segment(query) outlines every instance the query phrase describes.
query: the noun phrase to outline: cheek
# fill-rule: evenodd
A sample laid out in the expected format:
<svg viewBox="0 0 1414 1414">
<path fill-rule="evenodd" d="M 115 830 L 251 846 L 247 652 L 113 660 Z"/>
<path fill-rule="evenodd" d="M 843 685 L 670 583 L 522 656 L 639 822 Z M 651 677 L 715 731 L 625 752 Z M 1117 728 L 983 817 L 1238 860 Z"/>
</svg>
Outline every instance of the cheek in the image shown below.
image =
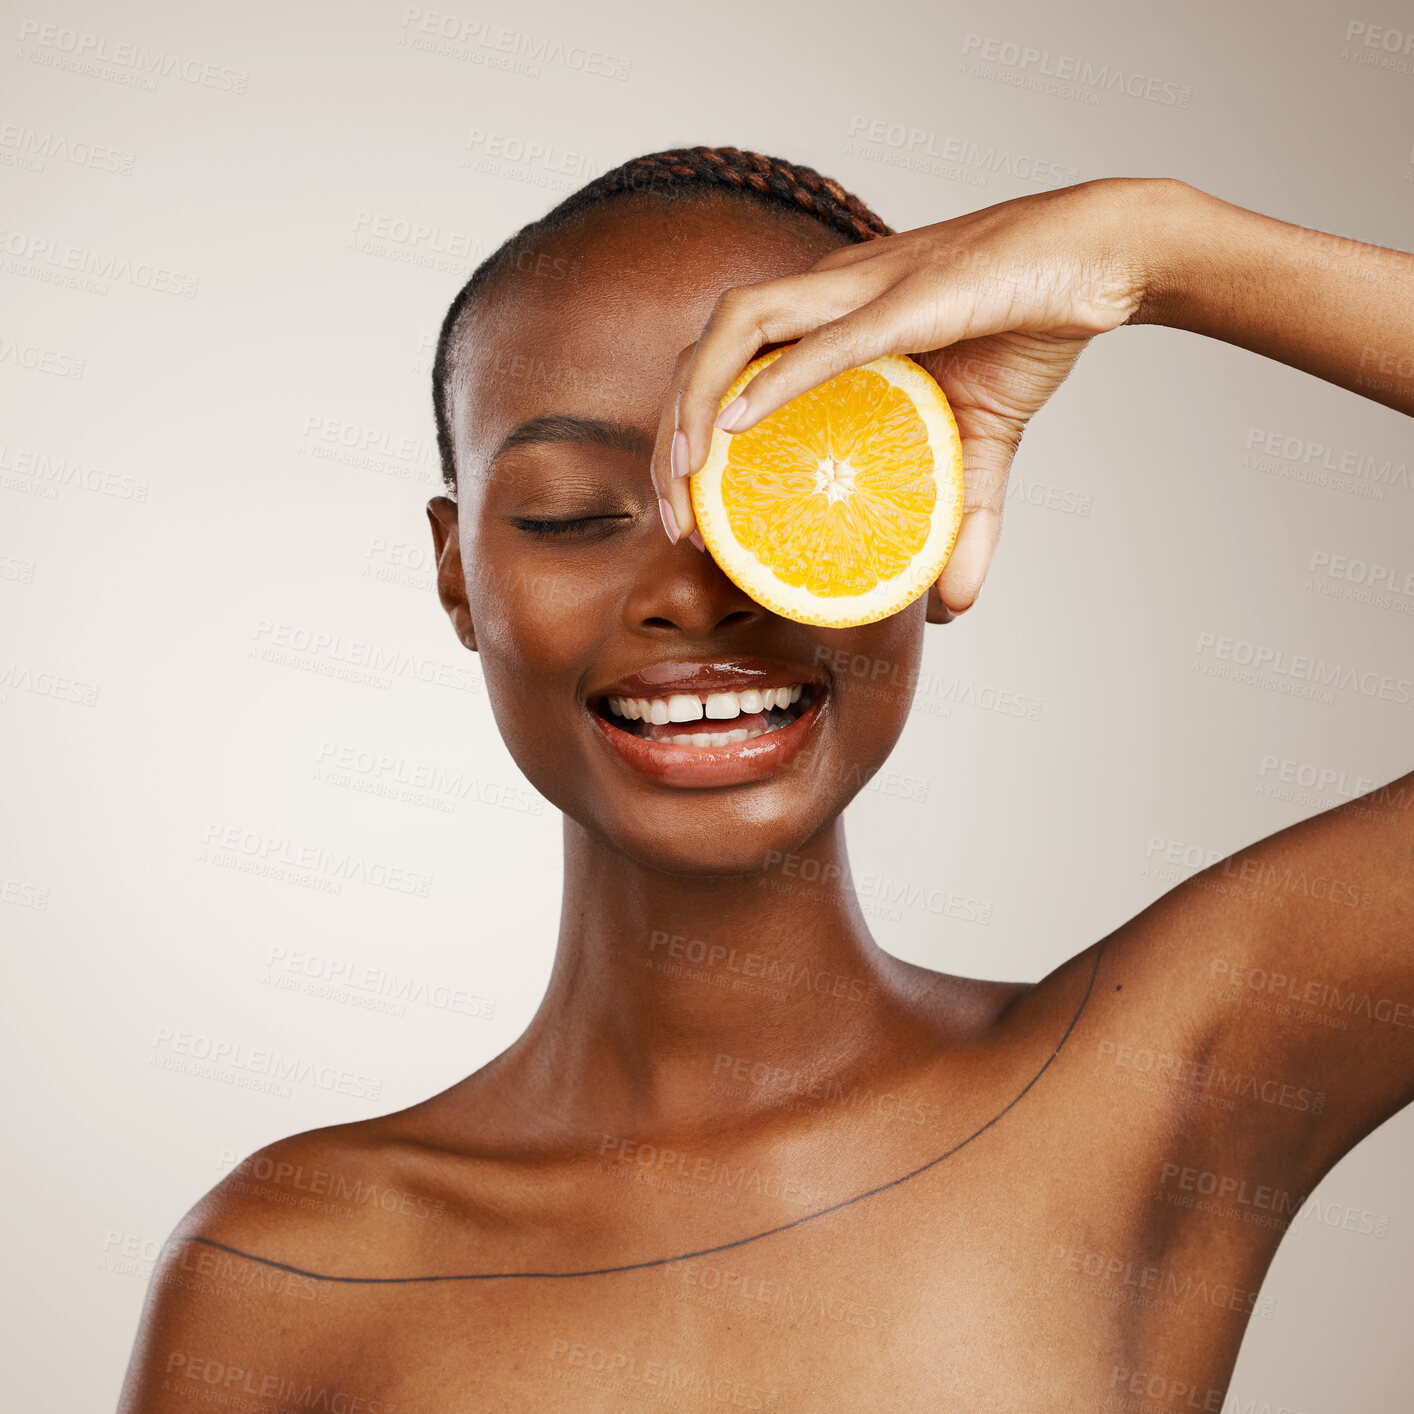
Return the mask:
<svg viewBox="0 0 1414 1414">
<path fill-rule="evenodd" d="M 830 667 L 835 679 L 839 723 L 847 750 L 854 750 L 863 758 L 882 760 L 893 746 L 907 722 L 921 660 L 926 604 L 922 599 L 894 616 L 875 624 L 832 633 Z"/>
<path fill-rule="evenodd" d="M 563 809 L 562 793 L 578 772 L 570 767 L 582 748 L 580 689 L 595 663 L 602 658 L 604 640 L 615 622 L 602 591 L 540 557 L 525 554 L 482 558 L 478 572 L 468 577 L 468 593 L 482 673 L 498 728 L 517 765 L 542 794 Z"/>
</svg>

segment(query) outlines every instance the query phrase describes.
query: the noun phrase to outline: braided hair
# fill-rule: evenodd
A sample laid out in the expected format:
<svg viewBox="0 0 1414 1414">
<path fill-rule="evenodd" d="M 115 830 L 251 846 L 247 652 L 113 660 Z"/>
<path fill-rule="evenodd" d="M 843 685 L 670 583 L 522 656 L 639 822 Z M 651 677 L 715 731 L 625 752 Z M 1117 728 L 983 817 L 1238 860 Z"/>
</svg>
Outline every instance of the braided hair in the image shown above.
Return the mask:
<svg viewBox="0 0 1414 1414">
<path fill-rule="evenodd" d="M 456 474 L 449 411 L 449 394 L 463 317 L 481 293 L 507 268 L 515 267 L 528 249 L 602 202 L 620 196 L 651 195 L 666 199 L 717 192 L 742 197 L 774 208 L 804 213 L 857 243 L 893 233 L 871 209 L 835 181 L 812 169 L 777 158 L 733 148 L 693 147 L 639 156 L 604 174 L 573 193 L 543 217 L 519 230 L 476 269 L 450 306 L 440 329 L 433 370 L 433 398 L 439 451 L 447 494 L 456 495 Z"/>
</svg>

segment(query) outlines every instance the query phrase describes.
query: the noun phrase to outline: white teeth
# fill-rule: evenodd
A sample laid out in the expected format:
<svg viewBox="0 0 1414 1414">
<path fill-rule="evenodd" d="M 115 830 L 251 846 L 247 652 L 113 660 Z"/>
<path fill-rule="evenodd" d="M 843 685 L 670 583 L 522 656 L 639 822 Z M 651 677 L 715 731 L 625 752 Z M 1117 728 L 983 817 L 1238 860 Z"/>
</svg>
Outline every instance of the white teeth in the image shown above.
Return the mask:
<svg viewBox="0 0 1414 1414">
<path fill-rule="evenodd" d="M 701 719 L 704 714 L 703 704 L 698 697 L 684 694 L 671 695 L 667 700 L 667 721 L 672 722 L 687 722 Z"/>
<path fill-rule="evenodd" d="M 700 747 L 720 747 L 741 742 L 765 734 L 764 730 L 739 728 L 725 733 L 704 733 L 682 734 L 662 739 L 672 744 Z"/>
<path fill-rule="evenodd" d="M 611 712 L 627 719 L 661 725 L 702 720 L 729 721 L 743 714 L 753 714 L 785 708 L 800 700 L 804 684 L 762 690 L 750 689 L 739 692 L 713 692 L 705 695 L 673 694 L 666 698 L 652 699 L 611 696 L 606 701 Z M 722 733 L 696 733 L 680 738 L 667 738 L 701 745 L 726 743 L 714 740 Z M 694 741 L 699 735 L 705 739 L 700 742 Z"/>
<path fill-rule="evenodd" d="M 730 692 L 708 694 L 705 704 L 705 714 L 707 718 L 725 720 L 737 717 L 741 710 L 738 694 Z"/>
</svg>

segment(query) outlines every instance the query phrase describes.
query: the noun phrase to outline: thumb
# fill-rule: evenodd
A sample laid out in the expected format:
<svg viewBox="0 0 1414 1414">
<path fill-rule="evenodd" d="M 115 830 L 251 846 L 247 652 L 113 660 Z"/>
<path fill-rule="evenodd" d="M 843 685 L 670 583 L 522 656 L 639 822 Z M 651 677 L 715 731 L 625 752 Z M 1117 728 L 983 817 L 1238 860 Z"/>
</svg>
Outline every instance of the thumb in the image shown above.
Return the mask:
<svg viewBox="0 0 1414 1414">
<path fill-rule="evenodd" d="M 986 578 L 1001 529 L 1008 475 L 1025 424 L 1022 420 L 979 410 L 956 410 L 964 463 L 964 510 L 956 543 L 935 588 L 947 617 L 954 617 L 972 607 Z M 948 621 L 940 615 L 933 621 Z"/>
</svg>

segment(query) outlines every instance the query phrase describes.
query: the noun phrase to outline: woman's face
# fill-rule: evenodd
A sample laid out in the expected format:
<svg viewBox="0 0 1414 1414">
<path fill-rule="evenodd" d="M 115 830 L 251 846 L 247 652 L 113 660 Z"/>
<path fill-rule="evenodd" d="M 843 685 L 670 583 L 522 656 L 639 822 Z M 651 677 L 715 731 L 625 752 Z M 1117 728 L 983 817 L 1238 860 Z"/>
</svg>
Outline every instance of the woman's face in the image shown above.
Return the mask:
<svg viewBox="0 0 1414 1414">
<path fill-rule="evenodd" d="M 488 289 L 466 327 L 449 404 L 459 472 L 458 504 L 435 500 L 431 509 L 442 556 L 441 593 L 464 642 L 475 642 L 496 721 L 518 766 L 541 793 L 590 832 L 651 867 L 692 874 L 748 873 L 800 847 L 828 825 L 887 758 L 905 722 L 920 654 L 925 601 L 873 625 L 843 630 L 818 629 L 778 617 L 750 599 L 689 542 L 668 543 L 648 470 L 652 447 L 678 355 L 699 336 L 722 290 L 800 271 L 841 242 L 819 223 L 736 200 L 674 205 L 632 198 L 611 202 L 581 227 L 555 237 Z"/>
</svg>

